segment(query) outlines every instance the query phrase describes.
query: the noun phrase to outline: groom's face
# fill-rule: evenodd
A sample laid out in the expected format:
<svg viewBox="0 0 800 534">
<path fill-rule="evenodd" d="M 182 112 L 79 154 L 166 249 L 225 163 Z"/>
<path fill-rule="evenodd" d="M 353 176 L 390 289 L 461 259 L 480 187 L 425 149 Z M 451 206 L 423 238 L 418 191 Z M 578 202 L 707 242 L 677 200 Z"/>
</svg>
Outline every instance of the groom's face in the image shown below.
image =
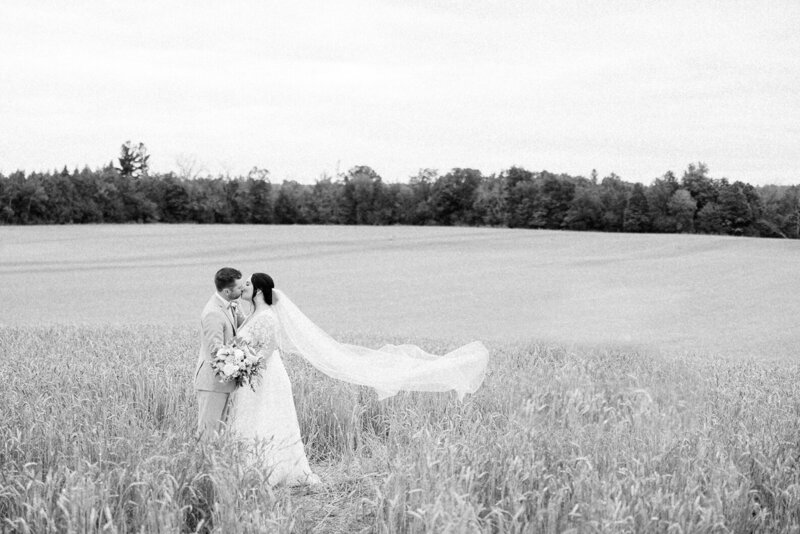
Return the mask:
<svg viewBox="0 0 800 534">
<path fill-rule="evenodd" d="M 243 280 L 241 279 L 236 280 L 234 284 L 224 290 L 226 295 L 229 300 L 234 300 L 239 298 L 243 292 L 244 286 Z"/>
</svg>

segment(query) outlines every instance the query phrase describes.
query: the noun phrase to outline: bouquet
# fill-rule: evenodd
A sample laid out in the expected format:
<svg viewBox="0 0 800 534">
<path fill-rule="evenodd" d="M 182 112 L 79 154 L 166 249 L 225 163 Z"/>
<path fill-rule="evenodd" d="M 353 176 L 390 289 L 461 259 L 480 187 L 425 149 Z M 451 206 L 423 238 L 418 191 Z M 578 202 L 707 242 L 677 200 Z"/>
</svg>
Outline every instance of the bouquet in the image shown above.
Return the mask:
<svg viewBox="0 0 800 534">
<path fill-rule="evenodd" d="M 264 357 L 258 355 L 252 348 L 239 338 L 234 338 L 233 342 L 224 345 L 216 351 L 211 364 L 213 369 L 221 382 L 227 382 L 234 381 L 237 387 L 247 384 L 254 390 L 254 381 L 263 365 Z"/>
</svg>

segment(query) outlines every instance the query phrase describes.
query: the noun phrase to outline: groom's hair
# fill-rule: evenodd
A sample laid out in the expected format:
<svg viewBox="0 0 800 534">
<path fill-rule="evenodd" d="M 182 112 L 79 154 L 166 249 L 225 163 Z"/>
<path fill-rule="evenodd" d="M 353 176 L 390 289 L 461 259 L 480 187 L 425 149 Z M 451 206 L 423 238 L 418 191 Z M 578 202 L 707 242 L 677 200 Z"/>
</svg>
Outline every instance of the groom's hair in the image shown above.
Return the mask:
<svg viewBox="0 0 800 534">
<path fill-rule="evenodd" d="M 233 285 L 238 280 L 242 278 L 242 273 L 236 269 L 226 267 L 219 270 L 215 275 L 215 285 L 218 292 Z"/>
</svg>

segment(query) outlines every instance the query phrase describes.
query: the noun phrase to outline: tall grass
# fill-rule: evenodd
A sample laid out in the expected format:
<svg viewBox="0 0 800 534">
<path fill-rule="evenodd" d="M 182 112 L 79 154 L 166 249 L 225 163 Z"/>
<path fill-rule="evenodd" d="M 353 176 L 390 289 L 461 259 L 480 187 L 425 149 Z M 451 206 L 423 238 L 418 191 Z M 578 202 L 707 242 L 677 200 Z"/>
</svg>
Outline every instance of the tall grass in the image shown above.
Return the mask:
<svg viewBox="0 0 800 534">
<path fill-rule="evenodd" d="M 559 347 L 519 344 L 492 347 L 491 370 L 481 390 L 461 403 L 448 394 L 404 394 L 380 403 L 370 391 L 330 380 L 294 358 L 286 358 L 308 453 L 325 484 L 314 492 L 267 487 L 264 474 L 243 462 L 246 444 L 224 440 L 200 444 L 193 438 L 196 410 L 191 378 L 197 342 L 193 329 L 157 327 L 62 327 L 0 329 L 0 532 L 466 532 L 800 532 L 800 366 L 791 363 L 653 356 L 607 350 L 568 351 Z M 418 343 L 433 351 L 446 351 L 456 343 L 418 339 Z M 373 345 L 387 341 L 352 335 L 347 341 Z"/>
</svg>

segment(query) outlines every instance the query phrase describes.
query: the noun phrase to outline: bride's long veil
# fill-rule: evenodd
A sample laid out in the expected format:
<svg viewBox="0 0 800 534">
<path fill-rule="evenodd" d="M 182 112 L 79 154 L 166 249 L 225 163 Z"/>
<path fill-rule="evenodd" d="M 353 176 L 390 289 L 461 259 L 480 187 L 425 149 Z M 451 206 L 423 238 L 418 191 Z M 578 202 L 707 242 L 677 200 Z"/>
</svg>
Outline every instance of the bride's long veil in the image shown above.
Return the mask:
<svg viewBox="0 0 800 534">
<path fill-rule="evenodd" d="M 387 345 L 377 350 L 355 345 L 340 343 L 327 334 L 302 313 L 284 293 L 278 290 L 273 290 L 277 297 L 273 307 L 279 322 L 277 337 L 279 351 L 299 355 L 326 375 L 343 381 L 375 388 L 380 399 L 394 395 L 399 391 L 456 391 L 460 400 L 467 393 L 474 393 L 481 384 L 485 376 L 488 359 L 488 350 L 480 341 L 475 341 L 441 356 L 431 354 L 414 345 Z"/>
</svg>

